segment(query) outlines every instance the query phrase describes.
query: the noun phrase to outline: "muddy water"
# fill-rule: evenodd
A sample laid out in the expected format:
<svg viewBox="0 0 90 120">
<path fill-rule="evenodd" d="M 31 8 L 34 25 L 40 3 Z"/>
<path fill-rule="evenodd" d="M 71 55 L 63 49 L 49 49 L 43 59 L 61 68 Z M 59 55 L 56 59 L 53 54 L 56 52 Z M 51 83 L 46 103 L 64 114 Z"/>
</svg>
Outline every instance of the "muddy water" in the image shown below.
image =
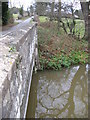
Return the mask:
<svg viewBox="0 0 90 120">
<path fill-rule="evenodd" d="M 76 66 L 72 67 L 69 69 L 65 69 L 61 71 L 45 71 L 39 72 L 33 75 L 32 83 L 31 88 L 29 102 L 27 112 L 27 118 L 87 118 L 88 116 L 88 77 L 88 65 L 84 66 Z"/>
</svg>

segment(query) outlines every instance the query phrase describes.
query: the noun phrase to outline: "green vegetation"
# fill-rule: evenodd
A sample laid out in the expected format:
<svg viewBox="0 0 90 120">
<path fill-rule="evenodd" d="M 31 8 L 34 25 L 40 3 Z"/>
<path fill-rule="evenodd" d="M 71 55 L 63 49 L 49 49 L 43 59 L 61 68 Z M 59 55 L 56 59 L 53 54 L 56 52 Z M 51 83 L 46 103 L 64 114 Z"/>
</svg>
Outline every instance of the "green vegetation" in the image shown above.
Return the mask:
<svg viewBox="0 0 90 120">
<path fill-rule="evenodd" d="M 15 46 L 11 46 L 9 52 L 16 52 L 16 47 Z"/>
<path fill-rule="evenodd" d="M 81 39 L 84 35 L 85 31 L 85 25 L 84 20 L 82 20 L 76 19 L 75 22 L 76 22 L 75 27 L 75 35 L 78 37 L 79 34 Z M 67 20 L 64 18 L 62 18 L 63 23 L 64 22 L 67 29 L 68 33 L 70 32 L 68 27 L 67 24 Z M 70 24 L 72 23 L 72 19 L 68 18 L 69 25 Z"/>
<path fill-rule="evenodd" d="M 13 14 L 13 18 L 16 19 L 18 19 L 19 14 L 18 16 L 18 14 Z M 27 17 L 23 17 L 19 20 L 25 20 L 29 18 L 31 16 L 25 16 Z"/>
<path fill-rule="evenodd" d="M 8 7 L 8 2 L 2 2 L 2 25 L 6 25 L 10 23 L 13 23 L 14 22 L 13 17 L 13 15 L 11 13 L 9 8 Z"/>
<path fill-rule="evenodd" d="M 75 29 L 75 33 L 78 38 L 78 36 L 79 34 L 81 39 L 84 35 L 85 31 L 85 25 L 84 20 L 82 20 L 76 19 L 75 22 L 76 22 Z M 41 23 L 43 23 L 49 21 L 49 18 L 45 16 L 40 16 L 39 18 Z M 62 18 L 63 23 L 64 22 L 67 29 L 68 33 L 70 32 L 68 26 L 67 27 L 67 22 L 65 18 Z M 71 23 L 72 21 L 72 19 L 68 18 L 68 22 Z M 53 21 L 56 23 L 57 23 L 57 21 Z"/>
<path fill-rule="evenodd" d="M 73 37 L 66 34 L 65 33 L 63 29 L 61 27 L 59 32 L 57 28 L 57 23 L 53 21 L 54 22 L 50 22 L 43 17 L 40 17 L 40 25 L 38 27 L 38 34 L 39 50 L 39 56 L 40 60 L 41 70 L 46 69 L 62 70 L 60 69 L 63 67 L 70 67 L 71 65 L 80 64 L 84 64 L 88 62 L 88 54 L 89 56 L 88 49 L 88 42 L 84 40 L 83 39 L 79 40 Z M 80 23 L 79 20 L 77 21 L 78 25 Z"/>
<path fill-rule="evenodd" d="M 23 4 L 22 7 L 19 9 L 20 15 L 24 16 L 23 15 Z"/>
<path fill-rule="evenodd" d="M 13 14 L 13 18 L 15 19 L 18 19 L 18 14 Z"/>
<path fill-rule="evenodd" d="M 88 54 L 84 53 L 86 52 L 80 51 L 76 52 L 74 51 L 70 51 L 72 52 L 68 55 L 66 55 L 62 53 L 60 56 L 60 54 L 54 55 L 56 56 L 51 56 L 51 58 L 49 59 L 45 58 L 43 59 L 40 57 L 41 70 L 46 69 L 62 70 L 60 69 L 63 67 L 68 67 L 68 69 L 71 65 L 78 64 L 82 64 L 88 62 L 86 61 L 88 58 Z"/>
<path fill-rule="evenodd" d="M 8 12 L 8 2 L 2 2 L 2 24 L 5 25 L 8 23 L 8 18 L 9 20 L 8 14 L 7 10 Z"/>
<path fill-rule="evenodd" d="M 81 39 L 84 35 L 85 31 L 85 27 L 84 20 L 76 20 L 75 32 L 78 37 L 78 34 L 80 34 Z"/>
<path fill-rule="evenodd" d="M 39 17 L 41 23 L 42 22 L 46 22 L 48 19 L 48 17 L 42 16 Z"/>
</svg>

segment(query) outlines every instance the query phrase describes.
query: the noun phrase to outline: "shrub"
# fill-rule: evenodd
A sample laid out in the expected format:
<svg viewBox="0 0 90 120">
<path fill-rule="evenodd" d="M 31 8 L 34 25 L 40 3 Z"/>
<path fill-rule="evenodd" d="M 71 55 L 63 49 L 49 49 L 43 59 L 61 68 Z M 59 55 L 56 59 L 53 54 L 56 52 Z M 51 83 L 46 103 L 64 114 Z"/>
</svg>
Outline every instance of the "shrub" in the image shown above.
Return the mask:
<svg viewBox="0 0 90 120">
<path fill-rule="evenodd" d="M 7 25 L 9 23 L 13 23 L 14 22 L 13 17 L 8 7 L 8 2 L 2 2 L 2 25 Z"/>
<path fill-rule="evenodd" d="M 21 16 L 23 16 L 23 5 L 19 10 Z"/>
<path fill-rule="evenodd" d="M 2 2 L 2 24 L 5 25 L 8 23 L 8 2 Z"/>
</svg>

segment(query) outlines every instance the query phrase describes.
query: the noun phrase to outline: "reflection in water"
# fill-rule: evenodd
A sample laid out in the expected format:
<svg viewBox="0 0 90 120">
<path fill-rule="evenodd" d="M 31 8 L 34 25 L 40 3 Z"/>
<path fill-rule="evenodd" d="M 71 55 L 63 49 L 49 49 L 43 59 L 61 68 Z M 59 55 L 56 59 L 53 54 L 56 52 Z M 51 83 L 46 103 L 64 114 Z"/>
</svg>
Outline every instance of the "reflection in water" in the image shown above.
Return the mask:
<svg viewBox="0 0 90 120">
<path fill-rule="evenodd" d="M 27 113 L 27 118 L 87 118 L 88 116 L 88 87 L 87 83 L 88 81 L 88 65 L 84 66 L 79 66 L 71 67 L 71 69 L 65 69 L 61 71 L 43 71 L 33 75 L 32 83 L 31 87 L 30 96 Z"/>
</svg>

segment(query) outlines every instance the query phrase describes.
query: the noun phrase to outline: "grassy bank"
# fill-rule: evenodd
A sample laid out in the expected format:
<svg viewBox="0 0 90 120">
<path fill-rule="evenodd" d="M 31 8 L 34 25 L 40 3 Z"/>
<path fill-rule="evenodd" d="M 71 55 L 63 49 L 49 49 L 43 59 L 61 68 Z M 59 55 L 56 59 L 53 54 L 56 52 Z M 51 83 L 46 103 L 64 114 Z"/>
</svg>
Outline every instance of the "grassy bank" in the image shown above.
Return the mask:
<svg viewBox="0 0 90 120">
<path fill-rule="evenodd" d="M 73 36 L 68 36 L 68 35 L 64 33 L 63 29 L 61 27 L 60 31 L 58 31 L 57 26 L 57 22 L 49 22 L 47 18 L 41 17 L 40 18 L 40 25 L 38 27 L 38 33 L 39 55 L 40 60 L 41 70 L 45 69 L 49 69 L 60 70 L 63 68 L 61 67 L 70 67 L 71 65 L 80 64 L 84 64 L 88 62 L 88 42 L 84 40 L 78 40 L 72 37 Z M 78 26 L 77 23 L 76 25 Z"/>
</svg>

